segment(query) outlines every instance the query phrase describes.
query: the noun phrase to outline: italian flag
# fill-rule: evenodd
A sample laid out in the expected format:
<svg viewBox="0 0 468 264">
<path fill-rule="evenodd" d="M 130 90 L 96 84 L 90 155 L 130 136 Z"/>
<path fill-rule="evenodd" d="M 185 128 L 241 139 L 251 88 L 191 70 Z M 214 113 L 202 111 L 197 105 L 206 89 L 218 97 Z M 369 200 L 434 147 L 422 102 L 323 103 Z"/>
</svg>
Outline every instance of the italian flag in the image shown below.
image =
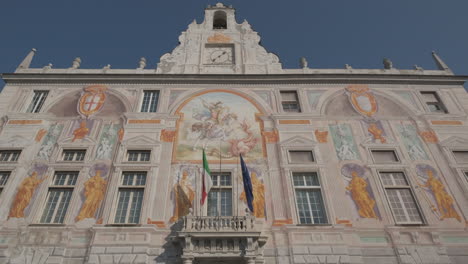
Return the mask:
<svg viewBox="0 0 468 264">
<path fill-rule="evenodd" d="M 211 173 L 209 167 L 206 157 L 204 148 L 203 150 L 203 162 L 202 181 L 202 188 L 201 203 L 202 207 L 210 190 L 213 184 L 212 181 L 211 177 Z"/>
</svg>

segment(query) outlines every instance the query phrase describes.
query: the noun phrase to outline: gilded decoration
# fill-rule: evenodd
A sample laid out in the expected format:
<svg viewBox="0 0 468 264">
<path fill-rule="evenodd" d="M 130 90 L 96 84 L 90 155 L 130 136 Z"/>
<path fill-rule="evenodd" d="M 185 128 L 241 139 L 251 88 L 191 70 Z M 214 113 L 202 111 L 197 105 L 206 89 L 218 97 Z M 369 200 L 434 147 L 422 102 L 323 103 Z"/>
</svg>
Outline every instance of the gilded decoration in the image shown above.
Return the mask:
<svg viewBox="0 0 468 264">
<path fill-rule="evenodd" d="M 164 221 L 153 221 L 149 218 L 147 218 L 147 224 L 152 224 L 159 228 L 166 228 L 166 225 Z"/>
<path fill-rule="evenodd" d="M 299 125 L 310 124 L 310 120 L 279 120 L 279 124 L 292 125 Z"/>
<path fill-rule="evenodd" d="M 35 139 L 36 142 L 40 142 L 47 133 L 47 130 L 45 129 L 40 129 L 37 133 Z"/>
<path fill-rule="evenodd" d="M 328 131 L 320 131 L 317 129 L 314 131 L 315 135 L 316 138 L 319 143 L 327 143 L 328 141 Z"/>
<path fill-rule="evenodd" d="M 161 141 L 166 142 L 174 142 L 176 134 L 176 131 L 171 130 L 167 130 L 163 129 L 161 132 Z"/>
<path fill-rule="evenodd" d="M 264 185 L 258 178 L 256 173 L 252 171 L 251 176 L 252 186 L 253 190 L 252 190 L 254 198 L 253 202 L 254 216 L 258 218 L 265 218 L 265 189 Z M 247 203 L 245 192 L 244 190 L 240 195 L 239 199 L 244 202 Z"/>
<path fill-rule="evenodd" d="M 107 87 L 103 85 L 90 85 L 92 86 L 85 87 L 81 96 L 79 100 L 78 108 L 78 112 L 87 117 L 101 110 L 105 102 L 106 98 L 106 93 Z"/>
<path fill-rule="evenodd" d="M 188 215 L 190 211 L 190 208 L 193 208 L 193 202 L 195 197 L 195 193 L 192 182 L 193 182 L 197 173 L 197 167 L 192 167 L 182 166 L 177 174 L 177 179 L 175 183 L 172 188 L 172 196 L 174 203 L 174 207 L 173 216 L 169 219 L 170 223 L 175 222 L 184 216 Z"/>
<path fill-rule="evenodd" d="M 15 125 L 26 125 L 41 124 L 42 122 L 42 120 L 10 120 L 9 119 L 8 124 Z"/>
<path fill-rule="evenodd" d="M 275 131 L 263 131 L 262 134 L 264 138 L 266 143 L 277 143 L 279 140 L 279 134 L 277 130 L 273 130 Z"/>
<path fill-rule="evenodd" d="M 372 137 L 375 143 L 376 142 L 378 141 L 383 144 L 387 143 L 386 136 L 385 138 L 385 133 L 380 123 L 381 122 L 370 122 L 368 125 L 368 132 Z"/>
<path fill-rule="evenodd" d="M 463 125 L 463 122 L 459 121 L 449 120 L 434 120 L 430 122 L 434 125 Z"/>
<path fill-rule="evenodd" d="M 232 39 L 228 36 L 221 33 L 215 33 L 215 34 L 209 37 L 208 36 L 207 42 L 210 43 L 231 43 L 232 41 Z"/>
<path fill-rule="evenodd" d="M 121 142 L 122 142 L 124 138 L 125 132 L 124 128 L 123 127 L 119 129 L 118 134 L 118 141 Z"/>
<path fill-rule="evenodd" d="M 423 188 L 426 192 L 430 194 L 430 198 L 426 196 L 431 203 L 431 207 L 434 213 L 442 220 L 449 218 L 455 218 L 460 222 L 462 221 L 461 217 L 458 213 L 455 208 L 454 201 L 453 197 L 447 192 L 445 187 L 441 180 L 437 175 L 437 171 L 429 165 L 424 164 L 420 164 L 416 166 L 418 177 L 418 185 Z"/>
<path fill-rule="evenodd" d="M 355 110 L 360 114 L 366 117 L 372 117 L 377 111 L 377 102 L 373 94 L 370 90 L 367 85 L 349 85 L 346 89 L 350 102 Z"/>
<path fill-rule="evenodd" d="M 89 130 L 88 126 L 87 128 L 86 126 L 87 124 L 86 120 L 82 120 L 84 121 L 81 121 L 79 127 L 73 131 L 73 137 L 72 142 L 73 142 L 78 139 L 82 139 L 86 137 L 87 134 L 88 136 Z"/>
<path fill-rule="evenodd" d="M 94 172 L 94 176 L 90 177 L 84 184 L 84 201 L 78 216 L 76 216 L 75 221 L 77 222 L 87 218 L 95 218 L 96 213 L 101 203 L 104 198 L 105 193 L 107 184 L 107 180 L 103 178 L 102 175 L 106 176 L 109 169 L 107 165 L 103 164 L 96 164 L 92 170 Z"/>
<path fill-rule="evenodd" d="M 346 190 L 351 197 L 357 210 L 357 212 L 360 218 L 372 218 L 379 219 L 378 213 L 374 196 L 370 187 L 369 181 L 365 177 L 366 172 L 364 168 L 357 164 L 347 164 L 342 167 L 342 174 L 344 178 L 347 183 Z"/>
<path fill-rule="evenodd" d="M 129 122 L 127 123 L 132 124 L 160 124 L 161 122 L 161 120 L 151 119 L 132 119 L 127 121 Z"/>
<path fill-rule="evenodd" d="M 24 218 L 26 209 L 29 205 L 32 199 L 37 188 L 46 178 L 44 175 L 47 170 L 47 165 L 43 164 L 35 164 L 32 169 L 31 175 L 26 178 L 21 182 L 11 206 L 8 218 Z"/>
<path fill-rule="evenodd" d="M 201 162 L 201 158 L 202 149 L 205 149 L 208 161 L 214 161 L 218 162 L 221 156 L 223 162 L 232 163 L 238 162 L 237 158 L 241 153 L 246 160 L 259 159 L 263 158 L 264 148 L 261 131 L 262 129 L 262 122 L 257 116 L 260 111 L 253 102 L 235 92 L 220 90 L 211 90 L 190 98 L 181 105 L 176 113 L 183 117 L 178 120 L 177 127 L 176 144 L 174 144 L 173 161 Z"/>
<path fill-rule="evenodd" d="M 423 131 L 419 133 L 420 135 L 426 143 L 438 143 L 438 138 L 435 132 L 433 131 Z"/>
<path fill-rule="evenodd" d="M 293 224 L 293 223 L 292 219 L 286 219 L 284 220 L 274 220 L 272 224 L 272 226 L 278 226 L 289 225 Z"/>
</svg>

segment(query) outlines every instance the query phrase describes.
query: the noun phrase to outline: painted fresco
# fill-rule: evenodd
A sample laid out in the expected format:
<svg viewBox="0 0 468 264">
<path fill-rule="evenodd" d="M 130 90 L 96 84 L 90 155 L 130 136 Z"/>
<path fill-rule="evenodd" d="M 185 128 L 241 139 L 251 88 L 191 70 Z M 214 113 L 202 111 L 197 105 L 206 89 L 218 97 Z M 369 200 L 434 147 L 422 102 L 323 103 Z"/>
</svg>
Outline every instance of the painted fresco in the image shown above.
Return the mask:
<svg viewBox="0 0 468 264">
<path fill-rule="evenodd" d="M 175 152 L 175 160 L 180 161 L 184 161 L 201 162 L 202 153 L 202 149 L 205 148 L 208 160 L 214 160 L 219 161 L 220 157 L 226 162 L 237 162 L 237 157 L 241 154 L 248 160 L 263 158 L 263 152 L 260 127 L 256 119 L 256 115 L 259 111 L 253 104 L 240 96 L 231 93 L 223 92 L 211 92 L 195 97 L 183 106 L 179 112 L 182 116 L 177 133 L 177 142 Z"/>
<path fill-rule="evenodd" d="M 454 204 L 454 200 L 452 196 L 448 193 L 437 172 L 434 168 L 429 165 L 425 164 L 417 164 L 416 168 L 418 176 L 418 185 L 425 190 L 424 195 L 425 199 L 431 204 L 431 208 L 434 213 L 442 220 L 448 218 L 454 218 L 461 222 L 461 217 L 456 210 Z"/>
<path fill-rule="evenodd" d="M 324 92 L 322 91 L 308 91 L 307 94 L 308 100 L 310 105 L 312 109 L 316 108 L 316 107 L 321 96 Z"/>
<path fill-rule="evenodd" d="M 343 166 L 341 170 L 342 175 L 346 185 L 346 194 L 350 197 L 353 202 L 352 204 L 355 209 L 359 218 L 370 218 L 381 219 L 379 211 L 375 201 L 375 197 L 371 188 L 369 180 L 366 176 L 366 169 L 363 167 L 357 164 L 350 163 Z"/>
<path fill-rule="evenodd" d="M 364 129 L 367 134 L 369 138 L 365 140 L 366 144 L 368 142 L 386 144 L 384 143 L 389 143 L 388 136 L 381 121 L 377 120 L 363 120 L 361 122 L 364 128 Z"/>
<path fill-rule="evenodd" d="M 346 88 L 346 92 L 348 96 L 350 102 L 353 108 L 360 114 L 366 117 L 372 117 L 376 113 L 378 109 L 376 100 L 373 94 L 370 90 L 367 85 L 351 85 Z"/>
<path fill-rule="evenodd" d="M 96 213 L 104 197 L 106 191 L 108 174 L 110 169 L 108 165 L 104 163 L 97 163 L 91 167 L 89 174 L 90 176 L 84 184 L 84 188 L 83 192 L 81 196 L 82 200 L 84 201 L 78 215 L 77 215 L 75 219 L 77 222 L 88 218 L 95 218 Z"/>
<path fill-rule="evenodd" d="M 170 217 L 170 222 L 174 222 L 180 219 L 180 218 L 189 214 L 191 208 L 193 209 L 196 194 L 195 189 L 196 184 L 195 180 L 200 174 L 200 168 L 194 165 L 186 164 L 177 166 L 176 177 L 174 177 L 174 182 L 171 191 L 171 198 L 173 202 L 174 206 L 173 214 L 171 218 Z"/>
<path fill-rule="evenodd" d="M 107 87 L 103 85 L 92 85 L 84 88 L 82 93 L 77 107 L 78 112 L 87 118 L 92 115 L 100 111 L 105 103 L 106 97 L 106 93 Z"/>
<path fill-rule="evenodd" d="M 338 124 L 334 125 L 329 125 L 334 144 L 337 155 L 340 160 L 359 160 L 360 156 L 352 134 L 351 126 L 348 124 Z"/>
<path fill-rule="evenodd" d="M 63 125 L 61 124 L 57 124 L 50 126 L 50 127 L 46 136 L 45 137 L 41 146 L 38 153 L 38 158 L 48 161 L 58 138 L 60 135 L 63 129 Z"/>
<path fill-rule="evenodd" d="M 108 124 L 103 127 L 100 138 L 98 147 L 96 153 L 96 157 L 94 157 L 98 160 L 111 160 L 112 158 L 113 150 L 116 143 L 119 139 L 119 132 L 121 128 L 121 124 Z"/>
<path fill-rule="evenodd" d="M 72 138 L 72 142 L 74 142 L 77 140 L 83 139 L 88 135 L 89 135 L 94 125 L 95 121 L 96 120 L 88 119 L 84 119 L 80 120 L 74 120 L 72 123 L 71 128 L 67 134 L 67 137 L 71 137 Z"/>
<path fill-rule="evenodd" d="M 427 160 L 429 159 L 427 154 L 424 149 L 422 142 L 419 137 L 417 133 L 416 129 L 413 125 L 407 124 L 402 124 L 397 126 L 398 132 L 399 130 L 400 135 L 409 155 L 412 160 Z"/>
<path fill-rule="evenodd" d="M 33 165 L 33 166 L 28 174 L 29 176 L 24 179 L 20 184 L 17 190 L 17 192 L 11 206 L 8 218 L 23 218 L 29 214 L 29 205 L 31 201 L 35 196 L 35 191 L 38 187 L 46 178 L 46 173 L 48 168 L 49 167 L 45 164 L 38 163 Z"/>
</svg>

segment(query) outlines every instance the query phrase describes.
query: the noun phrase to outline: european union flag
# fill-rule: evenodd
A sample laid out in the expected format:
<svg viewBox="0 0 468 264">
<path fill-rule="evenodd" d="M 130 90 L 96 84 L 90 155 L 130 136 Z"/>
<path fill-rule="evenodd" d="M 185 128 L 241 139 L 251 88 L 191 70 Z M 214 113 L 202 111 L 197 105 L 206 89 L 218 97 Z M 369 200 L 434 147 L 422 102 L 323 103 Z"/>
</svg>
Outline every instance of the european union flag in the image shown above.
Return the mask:
<svg viewBox="0 0 468 264">
<path fill-rule="evenodd" d="M 243 184 L 248 207 L 252 213 L 254 212 L 253 205 L 253 200 L 254 198 L 253 193 L 253 189 L 251 181 L 250 174 L 246 165 L 242 157 L 242 155 L 240 155 L 240 160 L 242 172 Z"/>
</svg>

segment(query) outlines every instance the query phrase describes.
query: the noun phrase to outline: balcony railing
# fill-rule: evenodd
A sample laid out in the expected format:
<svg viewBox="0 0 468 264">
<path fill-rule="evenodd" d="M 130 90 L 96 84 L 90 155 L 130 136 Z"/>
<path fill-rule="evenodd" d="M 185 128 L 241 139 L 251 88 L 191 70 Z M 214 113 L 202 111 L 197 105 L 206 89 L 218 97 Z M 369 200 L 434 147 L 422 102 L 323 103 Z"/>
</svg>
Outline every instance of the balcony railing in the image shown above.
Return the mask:
<svg viewBox="0 0 468 264">
<path fill-rule="evenodd" d="M 184 222 L 183 231 L 188 232 L 208 232 L 231 231 L 255 231 L 255 216 L 193 216 L 189 215 L 189 216 L 184 217 Z"/>
</svg>

